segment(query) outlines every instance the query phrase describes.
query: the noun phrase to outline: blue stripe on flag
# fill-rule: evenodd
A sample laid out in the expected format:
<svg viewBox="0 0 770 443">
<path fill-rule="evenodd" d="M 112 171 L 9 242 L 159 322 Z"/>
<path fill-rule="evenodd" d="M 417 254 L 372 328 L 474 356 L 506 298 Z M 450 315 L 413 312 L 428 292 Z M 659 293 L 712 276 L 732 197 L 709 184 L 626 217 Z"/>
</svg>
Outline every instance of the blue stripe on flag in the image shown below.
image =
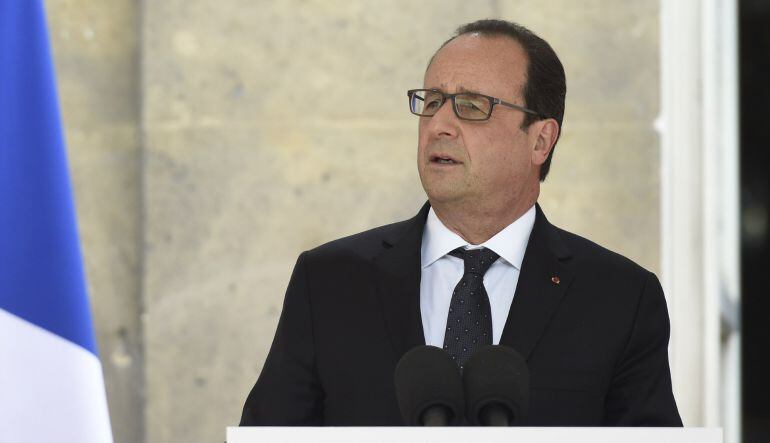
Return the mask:
<svg viewBox="0 0 770 443">
<path fill-rule="evenodd" d="M 0 308 L 74 342 L 96 354 L 96 346 L 93 333 L 77 234 L 74 209 L 58 108 L 53 67 L 51 62 L 45 18 L 41 0 L 0 0 Z"/>
</svg>

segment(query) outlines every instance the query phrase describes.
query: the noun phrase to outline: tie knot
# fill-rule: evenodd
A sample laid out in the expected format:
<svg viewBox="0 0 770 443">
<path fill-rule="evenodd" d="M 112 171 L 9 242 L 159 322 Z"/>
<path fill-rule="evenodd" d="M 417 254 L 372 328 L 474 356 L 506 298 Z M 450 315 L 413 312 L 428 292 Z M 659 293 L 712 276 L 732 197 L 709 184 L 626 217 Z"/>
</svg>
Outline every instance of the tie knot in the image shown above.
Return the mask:
<svg viewBox="0 0 770 443">
<path fill-rule="evenodd" d="M 464 272 L 473 274 L 484 275 L 492 264 L 499 258 L 499 255 L 489 249 L 483 247 L 476 249 L 465 249 L 461 247 L 450 252 L 450 255 L 463 259 L 464 263 Z"/>
</svg>

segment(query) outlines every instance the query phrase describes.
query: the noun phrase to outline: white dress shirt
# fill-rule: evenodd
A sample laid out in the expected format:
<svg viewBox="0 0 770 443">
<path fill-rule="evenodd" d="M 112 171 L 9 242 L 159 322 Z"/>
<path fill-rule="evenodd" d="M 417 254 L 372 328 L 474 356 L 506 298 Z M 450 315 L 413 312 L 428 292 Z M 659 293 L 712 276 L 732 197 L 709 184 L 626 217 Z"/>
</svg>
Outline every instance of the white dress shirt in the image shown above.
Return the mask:
<svg viewBox="0 0 770 443">
<path fill-rule="evenodd" d="M 490 249 L 500 256 L 484 275 L 483 281 L 490 302 L 494 345 L 499 343 L 516 288 L 525 251 L 535 220 L 535 209 L 533 205 L 525 214 L 481 245 L 470 245 L 457 234 L 449 230 L 439 219 L 432 208 L 429 211 L 422 238 L 421 255 L 420 305 L 424 335 L 426 344 L 443 348 L 444 336 L 452 292 L 464 273 L 464 263 L 462 259 L 447 254 L 460 246 L 468 249 L 484 247 Z"/>
</svg>

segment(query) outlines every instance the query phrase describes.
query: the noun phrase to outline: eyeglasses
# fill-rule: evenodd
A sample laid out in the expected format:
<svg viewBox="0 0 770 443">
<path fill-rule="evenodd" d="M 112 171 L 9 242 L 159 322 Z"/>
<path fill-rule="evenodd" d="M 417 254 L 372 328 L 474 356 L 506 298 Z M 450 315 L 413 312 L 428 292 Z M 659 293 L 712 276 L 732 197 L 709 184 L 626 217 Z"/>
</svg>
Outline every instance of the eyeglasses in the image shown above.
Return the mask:
<svg viewBox="0 0 770 443">
<path fill-rule="evenodd" d="M 447 94 L 437 90 L 429 89 L 414 89 L 408 91 L 410 112 L 418 116 L 429 117 L 435 115 L 447 99 L 451 99 L 455 115 L 460 119 L 475 121 L 484 121 L 490 118 L 495 105 L 500 104 L 536 116 L 541 119 L 548 118 L 542 114 L 527 108 L 506 102 L 498 98 L 476 93 L 469 93 Z"/>
</svg>

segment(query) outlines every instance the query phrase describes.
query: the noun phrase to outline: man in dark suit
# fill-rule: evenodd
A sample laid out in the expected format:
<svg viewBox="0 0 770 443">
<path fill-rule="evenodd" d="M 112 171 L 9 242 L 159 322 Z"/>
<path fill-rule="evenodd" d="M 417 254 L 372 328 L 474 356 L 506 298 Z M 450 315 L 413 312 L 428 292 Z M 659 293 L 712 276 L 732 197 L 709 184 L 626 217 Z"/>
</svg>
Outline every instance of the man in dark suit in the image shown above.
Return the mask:
<svg viewBox="0 0 770 443">
<path fill-rule="evenodd" d="M 658 278 L 629 260 L 550 224 L 537 203 L 540 183 L 547 174 L 562 122 L 566 89 L 562 64 L 547 43 L 520 25 L 495 20 L 482 20 L 464 26 L 436 52 L 425 74 L 424 89 L 409 91 L 410 111 L 419 116 L 418 171 L 429 201 L 414 218 L 328 243 L 300 255 L 289 285 L 275 339 L 258 381 L 246 401 L 240 425 L 402 425 L 393 383 L 394 368 L 402 355 L 415 346 L 427 344 L 443 347 L 460 367 L 476 347 L 492 343 L 513 347 L 528 361 L 531 379 L 528 425 L 592 426 L 613 425 L 682 426 L 672 392 L 667 352 L 670 323 Z"/>
</svg>

